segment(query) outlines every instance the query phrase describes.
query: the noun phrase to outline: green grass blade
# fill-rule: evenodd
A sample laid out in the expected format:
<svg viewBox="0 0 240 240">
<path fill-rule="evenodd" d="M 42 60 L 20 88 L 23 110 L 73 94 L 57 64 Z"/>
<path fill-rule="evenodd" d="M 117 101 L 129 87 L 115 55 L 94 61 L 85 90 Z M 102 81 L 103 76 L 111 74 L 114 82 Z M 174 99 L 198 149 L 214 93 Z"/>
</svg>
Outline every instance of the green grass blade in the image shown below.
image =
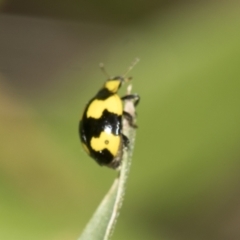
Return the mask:
<svg viewBox="0 0 240 240">
<path fill-rule="evenodd" d="M 131 159 L 134 146 L 135 134 L 135 129 L 129 126 L 128 122 L 125 119 L 123 122 L 123 133 L 128 137 L 130 141 L 130 145 L 128 149 L 124 151 L 121 168 L 118 177 L 114 181 L 108 193 L 107 193 L 82 233 L 78 240 L 106 240 L 110 239 L 114 229 L 122 204 L 125 192 L 127 180 L 130 168 L 131 163 Z M 124 110 L 130 113 L 135 118 L 135 108 L 131 100 L 127 100 L 125 103 Z M 131 85 L 128 88 L 128 95 L 131 91 Z"/>
</svg>

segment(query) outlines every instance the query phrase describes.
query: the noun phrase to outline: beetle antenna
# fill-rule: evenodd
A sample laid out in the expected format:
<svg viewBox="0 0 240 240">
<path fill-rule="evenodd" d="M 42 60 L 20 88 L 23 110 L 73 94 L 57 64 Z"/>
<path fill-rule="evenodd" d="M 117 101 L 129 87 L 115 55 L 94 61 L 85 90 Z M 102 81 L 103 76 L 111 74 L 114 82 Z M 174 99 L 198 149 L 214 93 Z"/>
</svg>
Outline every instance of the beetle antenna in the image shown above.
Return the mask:
<svg viewBox="0 0 240 240">
<path fill-rule="evenodd" d="M 140 60 L 139 58 L 136 58 L 131 64 L 125 73 L 124 75 L 123 73 L 123 78 L 127 79 L 125 80 L 129 80 L 132 78 L 125 78 L 125 77 L 133 68 Z"/>
<path fill-rule="evenodd" d="M 104 75 L 107 76 L 108 79 L 110 79 L 110 76 L 107 72 L 103 63 L 99 63 L 99 66 Z"/>
</svg>

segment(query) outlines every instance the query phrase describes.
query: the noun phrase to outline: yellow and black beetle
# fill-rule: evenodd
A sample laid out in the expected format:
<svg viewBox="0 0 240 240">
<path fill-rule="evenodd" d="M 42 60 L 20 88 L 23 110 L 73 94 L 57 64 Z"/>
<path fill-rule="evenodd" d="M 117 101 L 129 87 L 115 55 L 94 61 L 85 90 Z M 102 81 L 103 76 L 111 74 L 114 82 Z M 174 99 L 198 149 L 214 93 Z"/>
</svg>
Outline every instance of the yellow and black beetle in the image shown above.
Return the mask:
<svg viewBox="0 0 240 240">
<path fill-rule="evenodd" d="M 92 99 L 88 103 L 85 109 L 81 120 L 79 124 L 79 135 L 84 149 L 98 164 L 107 166 L 111 168 L 116 169 L 120 166 L 124 147 L 128 146 L 129 142 L 128 138 L 122 133 L 122 119 L 123 117 L 127 119 L 130 126 L 135 127 L 132 116 L 123 110 L 123 105 L 122 101 L 129 99 L 133 99 L 135 107 L 139 103 L 140 97 L 136 94 L 132 94 L 121 97 L 117 93 L 122 83 L 132 79 L 124 77 L 131 70 L 138 60 L 136 60 L 129 68 L 127 72 L 122 76 L 111 77 L 107 79 L 104 85 Z M 106 73 L 103 67 L 102 65 L 102 70 Z"/>
</svg>

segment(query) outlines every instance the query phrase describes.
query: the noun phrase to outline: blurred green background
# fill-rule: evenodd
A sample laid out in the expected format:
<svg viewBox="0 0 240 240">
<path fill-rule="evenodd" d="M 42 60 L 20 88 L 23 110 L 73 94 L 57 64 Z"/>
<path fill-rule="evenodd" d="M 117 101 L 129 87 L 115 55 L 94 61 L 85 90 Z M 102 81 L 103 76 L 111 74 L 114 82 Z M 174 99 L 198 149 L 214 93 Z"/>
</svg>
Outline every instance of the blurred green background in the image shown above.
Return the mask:
<svg viewBox="0 0 240 240">
<path fill-rule="evenodd" d="M 240 239 L 240 91 L 240 5 L 239 1 L 128 1 L 60 1 L 0 0 L 0 193 L 0 239 L 11 240 L 73 240 L 77 238 L 116 176 L 116 172 L 99 166 L 85 154 L 80 145 L 78 134 L 78 122 L 86 103 L 102 85 L 105 79 L 98 66 L 98 62 L 104 62 L 110 75 L 122 74 L 136 57 L 142 59 L 130 74 L 133 78 L 133 90 L 141 95 L 141 102 L 138 108 L 138 128 L 134 155 L 124 205 L 113 238 L 115 240 L 129 239 L 134 240 L 152 239 L 167 240 L 236 240 Z M 120 92 L 123 96 L 126 89 L 125 85 Z"/>
</svg>

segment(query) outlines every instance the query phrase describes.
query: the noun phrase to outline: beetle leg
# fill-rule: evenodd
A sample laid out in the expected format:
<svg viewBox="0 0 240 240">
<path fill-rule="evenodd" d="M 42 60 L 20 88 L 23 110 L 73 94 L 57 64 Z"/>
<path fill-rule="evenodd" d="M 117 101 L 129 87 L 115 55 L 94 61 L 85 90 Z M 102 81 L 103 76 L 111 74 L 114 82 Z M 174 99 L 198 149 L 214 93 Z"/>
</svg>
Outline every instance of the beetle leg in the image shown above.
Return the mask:
<svg viewBox="0 0 240 240">
<path fill-rule="evenodd" d="M 129 142 L 130 142 L 128 138 L 128 137 L 123 134 L 122 133 L 123 143 L 124 147 L 127 148 L 128 148 Z"/>
<path fill-rule="evenodd" d="M 128 122 L 131 127 L 135 128 L 139 127 L 133 122 L 133 118 L 131 114 L 125 111 L 123 111 L 123 116 Z"/>
<path fill-rule="evenodd" d="M 124 102 L 124 100 L 134 100 L 134 106 L 137 106 L 140 100 L 140 96 L 137 94 L 131 94 L 129 95 L 124 96 L 121 98 Z"/>
</svg>

